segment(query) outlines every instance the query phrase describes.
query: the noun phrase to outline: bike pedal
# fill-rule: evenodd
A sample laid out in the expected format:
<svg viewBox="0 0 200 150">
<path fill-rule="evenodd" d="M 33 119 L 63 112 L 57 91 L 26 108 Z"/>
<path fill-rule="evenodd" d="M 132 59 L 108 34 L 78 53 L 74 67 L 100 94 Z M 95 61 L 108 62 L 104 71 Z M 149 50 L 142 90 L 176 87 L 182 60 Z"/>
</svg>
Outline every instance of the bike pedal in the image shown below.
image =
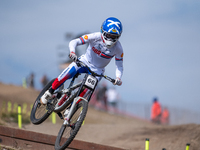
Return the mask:
<svg viewBox="0 0 200 150">
<path fill-rule="evenodd" d="M 63 120 L 64 119 L 61 113 L 59 112 L 57 113 L 61 120 L 62 119 Z"/>
</svg>

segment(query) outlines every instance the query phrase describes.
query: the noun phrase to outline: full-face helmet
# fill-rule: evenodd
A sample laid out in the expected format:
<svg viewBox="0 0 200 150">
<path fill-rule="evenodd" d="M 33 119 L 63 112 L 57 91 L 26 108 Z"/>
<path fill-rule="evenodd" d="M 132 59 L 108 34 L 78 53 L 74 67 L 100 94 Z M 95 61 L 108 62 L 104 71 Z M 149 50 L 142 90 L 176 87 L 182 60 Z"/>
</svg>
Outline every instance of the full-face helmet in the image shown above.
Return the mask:
<svg viewBox="0 0 200 150">
<path fill-rule="evenodd" d="M 111 48 L 118 40 L 121 35 L 122 31 L 122 24 L 117 18 L 111 17 L 109 18 L 107 18 L 103 23 L 101 27 L 101 31 L 103 40 L 105 44 L 108 48 Z"/>
</svg>

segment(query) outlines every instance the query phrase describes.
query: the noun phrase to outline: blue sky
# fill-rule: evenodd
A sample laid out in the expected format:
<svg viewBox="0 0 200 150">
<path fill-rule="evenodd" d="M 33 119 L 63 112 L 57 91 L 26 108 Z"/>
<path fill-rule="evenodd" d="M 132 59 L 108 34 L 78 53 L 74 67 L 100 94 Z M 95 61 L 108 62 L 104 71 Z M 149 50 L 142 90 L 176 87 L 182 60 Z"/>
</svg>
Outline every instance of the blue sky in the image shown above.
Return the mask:
<svg viewBox="0 0 200 150">
<path fill-rule="evenodd" d="M 68 52 L 68 45 L 69 41 L 65 38 L 65 33 L 72 33 L 75 35 L 86 32 L 93 32 L 100 31 L 100 27 L 102 23 L 107 17 L 114 16 L 121 20 L 124 29 L 120 41 L 124 49 L 124 66 L 123 85 L 117 88 L 123 100 L 144 103 L 151 103 L 153 97 L 157 96 L 163 105 L 178 107 L 199 111 L 200 101 L 200 66 L 199 68 L 200 60 L 200 2 L 197 0 L 186 1 L 188 0 L 148 1 L 141 1 L 131 0 L 123 1 L 119 0 L 83 1 L 68 1 L 64 0 L 56 1 L 49 0 L 41 1 L 37 0 L 33 1 L 25 1 L 19 0 L 15 1 L 7 0 L 0 0 L 0 67 L 1 71 L 0 78 L 1 82 L 20 85 L 23 77 L 27 77 L 32 70 L 36 75 L 36 84 L 39 89 L 41 87 L 39 81 L 45 72 L 51 78 L 57 77 L 60 72 L 58 65 L 60 61 L 58 55 L 59 51 L 63 51 Z M 106 68 L 106 74 L 112 77 L 115 77 L 115 65 L 113 60 Z M 63 49 L 59 49 L 62 45 Z"/>
</svg>

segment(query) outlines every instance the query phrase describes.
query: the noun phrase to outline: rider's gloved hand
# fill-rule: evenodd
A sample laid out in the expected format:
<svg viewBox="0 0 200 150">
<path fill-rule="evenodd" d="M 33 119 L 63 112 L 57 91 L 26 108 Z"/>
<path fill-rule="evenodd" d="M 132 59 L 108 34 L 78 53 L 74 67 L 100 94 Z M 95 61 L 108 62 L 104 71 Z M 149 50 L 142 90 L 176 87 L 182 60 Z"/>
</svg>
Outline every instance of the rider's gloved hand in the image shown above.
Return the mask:
<svg viewBox="0 0 200 150">
<path fill-rule="evenodd" d="M 115 80 L 116 81 L 112 84 L 120 86 L 122 83 L 121 79 L 117 77 Z"/>
<path fill-rule="evenodd" d="M 77 60 L 77 56 L 74 52 L 70 52 L 69 57 L 70 58 L 74 61 L 76 61 Z"/>
</svg>

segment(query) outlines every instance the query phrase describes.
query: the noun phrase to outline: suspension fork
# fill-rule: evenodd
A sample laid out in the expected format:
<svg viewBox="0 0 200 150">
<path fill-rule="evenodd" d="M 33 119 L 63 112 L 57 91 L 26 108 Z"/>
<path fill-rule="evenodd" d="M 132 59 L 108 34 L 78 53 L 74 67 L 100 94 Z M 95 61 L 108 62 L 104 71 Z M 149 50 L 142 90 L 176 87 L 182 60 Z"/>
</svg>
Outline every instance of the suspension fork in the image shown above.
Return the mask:
<svg viewBox="0 0 200 150">
<path fill-rule="evenodd" d="M 70 125 L 70 122 L 69 121 L 72 115 L 72 113 L 74 110 L 76 106 L 80 101 L 80 100 L 84 100 L 84 101 L 88 102 L 87 99 L 86 99 L 82 97 L 79 96 L 75 98 L 73 103 L 72 104 L 72 105 L 66 118 L 65 119 L 64 123 L 62 124 L 65 125 Z"/>
<path fill-rule="evenodd" d="M 75 107 L 80 101 L 81 100 L 85 100 L 86 102 L 88 101 L 84 98 L 80 96 L 79 95 L 85 90 L 84 85 L 84 83 L 86 79 L 84 78 L 82 83 L 77 93 L 76 97 L 75 97 L 73 102 L 72 103 L 68 114 L 67 117 L 66 117 L 64 122 L 63 125 L 70 125 L 70 122 L 69 121 L 72 115 L 72 111 L 73 112 Z M 71 84 L 75 78 L 76 77 L 74 77 L 71 82 L 70 84 L 71 86 Z"/>
<path fill-rule="evenodd" d="M 93 93 L 93 91 L 91 91 L 87 88 L 83 87 L 83 89 L 79 90 L 81 91 L 77 93 L 77 96 L 80 92 L 80 96 L 75 97 L 73 102 L 72 103 L 68 114 L 66 118 L 65 119 L 64 123 L 62 124 L 66 125 L 70 125 L 70 121 L 69 123 L 71 116 L 72 118 L 72 113 L 74 110 L 76 106 L 77 104 L 78 106 L 78 103 L 82 100 L 87 101 L 85 102 L 89 102 L 88 99 L 89 101 Z M 83 98 L 88 96 L 88 95 L 89 93 L 89 98 L 85 99 L 87 98 Z"/>
</svg>

